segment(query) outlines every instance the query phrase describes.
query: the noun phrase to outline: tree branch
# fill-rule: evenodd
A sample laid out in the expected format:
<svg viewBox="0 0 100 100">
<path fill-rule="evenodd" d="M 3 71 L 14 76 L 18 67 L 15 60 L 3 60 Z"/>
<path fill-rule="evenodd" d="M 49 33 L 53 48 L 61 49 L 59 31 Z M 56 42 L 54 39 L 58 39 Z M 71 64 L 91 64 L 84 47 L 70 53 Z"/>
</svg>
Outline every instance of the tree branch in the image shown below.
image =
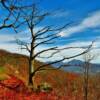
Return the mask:
<svg viewBox="0 0 100 100">
<path fill-rule="evenodd" d="M 92 41 L 92 44 L 84 51 L 80 53 L 73 56 L 67 57 L 65 57 L 59 60 L 52 62 L 50 62 L 50 63 L 39 66 L 34 72 L 34 73 L 32 73 L 33 76 L 34 74 L 35 73 L 39 70 L 42 68 L 46 67 L 47 66 L 61 62 L 65 60 L 66 60 L 80 56 L 90 51 L 92 47 L 93 43 Z"/>
</svg>

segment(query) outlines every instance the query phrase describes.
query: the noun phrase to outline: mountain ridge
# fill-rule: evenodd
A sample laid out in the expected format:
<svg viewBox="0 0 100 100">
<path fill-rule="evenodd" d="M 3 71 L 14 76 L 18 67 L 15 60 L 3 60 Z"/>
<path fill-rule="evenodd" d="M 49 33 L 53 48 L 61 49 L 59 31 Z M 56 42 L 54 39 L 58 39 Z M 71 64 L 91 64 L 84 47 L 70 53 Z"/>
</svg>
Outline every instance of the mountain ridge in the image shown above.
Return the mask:
<svg viewBox="0 0 100 100">
<path fill-rule="evenodd" d="M 55 64 L 54 64 L 51 66 L 58 67 L 62 65 L 72 65 L 70 66 L 65 66 L 61 68 L 65 71 L 74 72 L 78 73 L 76 72 L 81 73 L 83 71 L 83 67 L 82 66 L 84 63 L 85 62 L 80 60 L 74 59 L 68 62 L 62 62 Z M 100 64 L 92 63 L 90 63 L 90 70 L 91 68 L 90 72 L 92 73 L 96 73 L 100 72 Z"/>
</svg>

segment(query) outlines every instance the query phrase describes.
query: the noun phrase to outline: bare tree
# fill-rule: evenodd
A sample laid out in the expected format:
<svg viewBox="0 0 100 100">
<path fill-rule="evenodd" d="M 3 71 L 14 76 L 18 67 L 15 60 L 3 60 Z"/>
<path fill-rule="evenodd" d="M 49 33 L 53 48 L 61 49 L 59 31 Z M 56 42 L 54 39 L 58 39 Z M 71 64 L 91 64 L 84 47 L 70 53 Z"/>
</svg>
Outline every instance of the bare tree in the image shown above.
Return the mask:
<svg viewBox="0 0 100 100">
<path fill-rule="evenodd" d="M 85 54 L 84 54 L 83 58 L 85 62 L 84 63 L 83 67 L 84 71 L 84 100 L 88 100 L 88 87 L 89 75 L 89 71 L 91 66 L 91 62 L 96 56 L 89 52 Z"/>
<path fill-rule="evenodd" d="M 24 28 L 28 31 L 24 31 L 24 36 L 26 33 L 26 32 L 30 35 L 27 38 L 29 38 L 29 40 L 26 40 L 22 41 L 21 39 L 17 39 L 17 42 L 20 46 L 21 44 L 21 49 L 24 49 L 28 51 L 29 53 L 29 76 L 28 83 L 30 87 L 33 87 L 34 85 L 34 80 L 33 78 L 37 72 L 44 70 L 52 70 L 61 68 L 63 66 L 61 66 L 57 68 L 49 68 L 48 65 L 50 65 L 61 62 L 62 61 L 80 56 L 86 53 L 91 49 L 93 43 L 93 41 L 91 45 L 84 47 L 65 47 L 61 48 L 58 46 L 57 45 L 57 39 L 59 39 L 60 40 L 59 32 L 63 31 L 63 29 L 67 27 L 70 23 L 63 25 L 57 27 L 49 25 L 44 26 L 36 31 L 35 30 L 36 27 L 40 25 L 39 24 L 45 20 L 45 18 L 51 14 L 47 12 L 46 13 L 42 12 L 44 13 L 39 12 L 35 4 L 30 5 L 32 6 L 21 6 L 17 5 L 16 7 L 14 4 L 14 8 L 16 13 L 14 16 L 17 14 L 19 14 L 18 18 L 17 23 L 18 24 L 14 25 L 14 28 L 17 33 L 23 30 L 21 29 Z M 49 63 L 41 65 L 37 67 L 35 67 L 35 60 L 37 57 L 40 58 L 44 58 L 48 59 L 53 57 L 54 56 L 58 53 L 59 53 L 64 50 L 72 49 L 76 49 L 74 48 L 78 49 L 80 48 L 84 49 L 83 51 L 79 53 L 72 56 L 66 57 L 63 56 L 61 59 L 53 61 Z M 50 45 L 49 47 L 39 51 L 36 54 L 35 50 L 40 46 L 43 46 L 41 45 Z M 50 50 L 51 54 L 46 56 L 47 57 L 42 57 L 42 53 L 49 52 Z M 30 39 L 29 37 L 30 36 Z"/>
</svg>

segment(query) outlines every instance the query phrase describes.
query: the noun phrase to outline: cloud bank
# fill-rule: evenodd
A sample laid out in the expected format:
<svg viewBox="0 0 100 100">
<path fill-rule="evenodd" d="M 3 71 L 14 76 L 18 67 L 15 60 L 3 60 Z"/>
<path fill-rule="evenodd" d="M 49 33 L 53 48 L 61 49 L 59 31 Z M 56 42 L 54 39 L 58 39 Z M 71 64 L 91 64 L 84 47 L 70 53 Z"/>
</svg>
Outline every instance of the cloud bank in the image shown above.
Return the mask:
<svg viewBox="0 0 100 100">
<path fill-rule="evenodd" d="M 81 32 L 87 29 L 91 28 L 95 28 L 99 26 L 100 26 L 100 11 L 97 11 L 91 14 L 87 17 L 83 19 L 80 23 L 81 24 L 75 25 L 77 26 L 72 26 L 60 33 L 58 34 L 63 37 L 65 37 L 63 36 L 67 37 L 73 34 L 74 33 Z"/>
</svg>

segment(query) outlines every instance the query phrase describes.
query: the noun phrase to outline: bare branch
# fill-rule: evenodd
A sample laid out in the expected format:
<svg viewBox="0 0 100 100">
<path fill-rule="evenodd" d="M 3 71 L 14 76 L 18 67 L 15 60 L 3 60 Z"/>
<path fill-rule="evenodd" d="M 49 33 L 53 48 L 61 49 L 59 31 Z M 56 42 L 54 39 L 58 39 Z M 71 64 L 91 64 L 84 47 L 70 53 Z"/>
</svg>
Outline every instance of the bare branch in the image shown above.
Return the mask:
<svg viewBox="0 0 100 100">
<path fill-rule="evenodd" d="M 54 37 L 53 37 L 47 40 L 45 40 L 36 44 L 33 48 L 35 48 L 40 45 L 43 44 L 41 45 L 45 44 L 49 44 L 50 43 L 51 44 L 50 40 L 51 41 L 59 37 L 56 36 Z"/>
<path fill-rule="evenodd" d="M 4 8 L 8 11 L 8 16 L 6 16 L 6 17 L 3 21 L 1 27 L 0 25 L 0 29 L 9 28 L 13 28 L 15 31 L 15 24 L 17 23 L 20 16 L 20 12 L 16 14 L 16 17 L 14 14 L 12 9 L 10 9 L 11 5 L 7 5 L 6 2 L 6 0 L 1 0 L 1 2 L 0 2 Z M 6 23 L 9 21 L 9 24 Z M 14 20 L 12 21 L 11 19 L 12 19 Z M 12 18 L 14 17 L 14 19 Z M 13 1 L 14 0 L 12 0 L 12 1 Z M 11 1 L 11 3 L 12 3 L 12 2 Z M 13 16 L 13 17 L 12 17 L 12 16 Z"/>
<path fill-rule="evenodd" d="M 33 59 L 34 59 L 39 55 L 44 52 L 52 50 L 57 50 L 57 47 L 51 47 L 53 48 L 49 48 L 41 51 L 35 54 L 32 58 Z"/>
<path fill-rule="evenodd" d="M 61 31 L 72 23 L 71 21 L 70 23 L 68 23 L 62 26 L 62 27 L 51 29 L 48 31 L 54 31 L 52 32 L 57 31 Z"/>
<path fill-rule="evenodd" d="M 36 34 L 35 37 L 38 37 L 48 32 L 50 28 L 50 26 L 47 26 L 41 29 L 37 32 L 34 34 Z"/>
<path fill-rule="evenodd" d="M 58 34 L 50 34 L 45 36 L 41 37 L 42 36 L 34 38 L 37 40 L 42 40 L 47 39 L 53 37 L 57 37 L 57 38 L 61 37 L 56 35 Z"/>
<path fill-rule="evenodd" d="M 13 26 L 12 24 L 8 25 L 4 25 L 0 26 L 0 29 L 9 28 Z"/>
<path fill-rule="evenodd" d="M 44 58 L 45 59 L 53 57 L 55 54 L 59 53 L 64 50 L 73 49 L 80 49 L 78 48 L 84 49 L 85 48 L 86 49 L 88 47 L 66 47 L 64 48 L 57 48 L 56 47 L 55 52 L 51 53 L 52 54 L 46 57 L 38 56 L 36 57 L 40 58 Z M 39 53 L 42 54 L 42 53 L 43 52 Z M 45 52 L 44 49 L 43 51 Z M 49 50 L 48 49 L 48 51 L 49 51 Z"/>
<path fill-rule="evenodd" d="M 30 53 L 31 52 L 29 46 L 28 48 L 28 43 L 24 42 L 19 39 L 16 39 L 16 42 L 17 44 L 22 46 L 21 49 L 25 49 Z"/>
<path fill-rule="evenodd" d="M 34 25 L 36 26 L 37 25 L 44 20 L 45 17 L 49 15 L 49 13 L 44 13 L 43 15 L 35 16 L 38 20 L 37 21 Z"/>
<path fill-rule="evenodd" d="M 56 68 L 54 67 L 49 67 L 51 68 L 47 67 L 46 68 L 42 67 L 40 69 L 36 70 L 35 70 L 33 74 L 36 74 L 37 72 L 49 70 L 49 71 L 52 70 L 58 70 L 65 67 L 70 67 L 74 65 L 70 64 L 63 64 L 65 65 L 60 65 L 60 66 Z M 80 64 L 76 64 L 74 66 L 78 67 L 82 67 L 84 66 Z"/>
<path fill-rule="evenodd" d="M 47 26 L 43 28 L 37 32 L 36 33 L 35 37 L 38 37 L 48 32 L 53 31 L 53 32 L 56 31 L 60 31 L 60 32 L 69 25 L 72 23 L 67 23 L 69 24 L 66 24 L 62 27 L 53 29 L 52 30 L 50 26 Z M 57 34 L 54 35 L 57 36 Z"/>
<path fill-rule="evenodd" d="M 31 52 L 27 44 L 22 46 L 25 46 L 20 48 L 22 49 L 25 49 L 26 50 L 30 53 Z"/>
<path fill-rule="evenodd" d="M 80 53 L 73 56 L 67 57 L 65 57 L 59 60 L 52 62 L 50 62 L 50 63 L 39 66 L 35 71 L 36 72 L 40 69 L 50 65 L 58 63 L 67 59 L 69 59 L 77 57 L 82 55 L 90 51 L 93 44 L 93 41 L 92 44 L 84 51 Z M 33 72 L 33 74 L 34 74 L 34 73 Z"/>
<path fill-rule="evenodd" d="M 56 51 L 54 52 L 48 56 L 44 57 L 43 57 L 39 55 L 36 57 L 46 59 L 51 58 L 56 54 L 60 52 L 58 51 Z M 49 51 L 49 50 L 48 49 L 48 51 Z"/>
</svg>

